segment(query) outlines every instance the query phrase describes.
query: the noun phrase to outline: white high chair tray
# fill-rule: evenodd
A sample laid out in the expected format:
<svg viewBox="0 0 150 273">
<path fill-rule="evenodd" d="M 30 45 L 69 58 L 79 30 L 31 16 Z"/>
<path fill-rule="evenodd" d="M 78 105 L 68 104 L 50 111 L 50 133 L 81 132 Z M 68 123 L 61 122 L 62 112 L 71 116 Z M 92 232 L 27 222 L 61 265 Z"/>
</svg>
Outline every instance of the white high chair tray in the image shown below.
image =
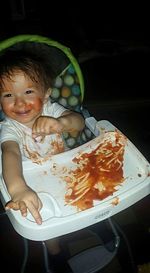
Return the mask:
<svg viewBox="0 0 150 273">
<path fill-rule="evenodd" d="M 124 181 L 115 187 L 115 191 L 101 200 L 93 200 L 93 206 L 84 210 L 80 210 L 73 202 L 67 203 L 65 199 L 65 195 L 67 191 L 67 180 L 71 172 L 76 169 L 77 164 L 71 160 L 85 153 L 90 154 L 105 138 L 109 138 L 113 143 L 114 134 L 116 130 L 119 132 L 110 122 L 103 120 L 95 123 L 95 118 L 87 118 L 87 124 L 91 130 L 95 130 L 96 136 L 100 130 L 100 136 L 79 147 L 61 154 L 55 155 L 49 160 L 41 165 L 29 162 L 25 162 L 23 166 L 25 178 L 29 186 L 33 188 L 38 194 L 42 200 L 43 206 L 41 213 L 43 221 L 41 226 L 36 224 L 30 213 L 29 212 L 26 218 L 22 217 L 19 211 L 15 211 L 11 210 L 7 211 L 10 220 L 15 230 L 22 236 L 28 239 L 40 241 L 49 239 L 63 235 L 86 227 L 101 221 L 125 209 L 146 196 L 150 193 L 150 164 L 131 142 L 124 136 L 126 140 L 123 162 L 123 171 Z M 4 183 L 2 175 L 0 180 L 1 198 L 3 205 L 10 200 L 10 198 Z M 80 189 L 82 193 L 86 192 L 82 189 Z M 87 182 L 86 177 L 83 182 Z M 86 187 L 84 183 L 85 189 L 86 191 Z"/>
</svg>

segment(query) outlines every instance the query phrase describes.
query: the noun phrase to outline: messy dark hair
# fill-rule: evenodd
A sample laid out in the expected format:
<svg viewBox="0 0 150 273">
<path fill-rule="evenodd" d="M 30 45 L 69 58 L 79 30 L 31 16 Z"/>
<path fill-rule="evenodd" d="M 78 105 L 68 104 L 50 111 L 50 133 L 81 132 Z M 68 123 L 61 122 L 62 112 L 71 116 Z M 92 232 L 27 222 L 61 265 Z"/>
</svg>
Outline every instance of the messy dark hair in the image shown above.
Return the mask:
<svg viewBox="0 0 150 273">
<path fill-rule="evenodd" d="M 51 67 L 45 61 L 45 60 L 33 53 L 27 51 L 19 50 L 6 50 L 0 57 L 0 89 L 4 87 L 4 81 L 6 78 L 11 79 L 13 75 L 14 71 L 21 71 L 26 75 L 33 81 L 37 83 L 40 83 L 42 87 L 46 90 L 52 86 L 54 78 L 54 73 Z"/>
</svg>

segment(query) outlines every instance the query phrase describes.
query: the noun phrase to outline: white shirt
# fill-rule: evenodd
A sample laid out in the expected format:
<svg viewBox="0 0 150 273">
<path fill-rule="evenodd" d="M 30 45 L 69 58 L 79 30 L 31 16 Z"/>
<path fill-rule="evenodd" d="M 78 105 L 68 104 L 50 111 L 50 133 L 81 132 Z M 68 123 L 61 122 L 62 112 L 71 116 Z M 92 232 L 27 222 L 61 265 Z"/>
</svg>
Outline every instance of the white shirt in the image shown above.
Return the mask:
<svg viewBox="0 0 150 273">
<path fill-rule="evenodd" d="M 32 129 L 14 120 L 7 117 L 5 117 L 5 120 L 1 123 L 0 142 L 1 144 L 6 141 L 14 141 L 18 143 L 19 145 L 22 156 L 22 160 L 32 160 L 32 162 L 40 164 L 40 163 L 44 162 L 49 159 L 52 155 L 62 152 L 64 152 L 66 148 L 62 136 L 59 134 L 53 134 L 45 136 L 44 141 L 43 139 L 40 143 L 40 139 L 36 139 L 36 142 L 32 137 Z M 56 118 L 62 115 L 63 112 L 67 109 L 57 103 L 51 103 L 50 100 L 44 105 L 42 115 L 50 116 Z"/>
</svg>

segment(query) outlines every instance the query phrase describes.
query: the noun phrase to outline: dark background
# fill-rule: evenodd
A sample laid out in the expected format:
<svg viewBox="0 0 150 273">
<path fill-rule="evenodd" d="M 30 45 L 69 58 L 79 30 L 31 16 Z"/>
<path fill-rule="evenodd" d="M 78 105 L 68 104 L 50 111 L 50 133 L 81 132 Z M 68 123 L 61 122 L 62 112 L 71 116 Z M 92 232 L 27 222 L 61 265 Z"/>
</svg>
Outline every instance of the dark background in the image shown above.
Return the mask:
<svg viewBox="0 0 150 273">
<path fill-rule="evenodd" d="M 150 19 L 148 6 L 144 3 L 125 2 L 121 3 L 118 1 L 93 1 L 89 3 L 82 3 L 82 1 L 57 1 L 45 0 L 41 1 L 31 0 L 6 0 L 1 3 L 0 12 L 0 40 L 20 34 L 37 34 L 51 38 L 58 41 L 71 48 L 76 57 L 79 61 L 85 77 L 86 88 L 85 99 L 92 100 L 106 101 L 130 100 L 149 99 L 149 86 L 150 37 Z"/>
<path fill-rule="evenodd" d="M 85 82 L 85 95 L 83 104 L 97 120 L 104 119 L 108 120 L 125 133 L 129 139 L 133 142 L 146 158 L 150 161 L 150 79 L 150 23 L 149 8 L 143 1 L 142 3 L 122 1 L 105 1 L 105 4 L 100 1 L 65 1 L 45 1 L 27 0 L 23 1 L 19 0 L 5 0 L 0 5 L 0 41 L 13 36 L 23 34 L 37 34 L 54 39 L 71 48 L 72 51 L 79 62 L 82 70 Z M 116 215 L 116 219 L 126 234 L 132 249 L 136 265 L 142 264 L 150 262 L 150 218 L 149 214 L 150 200 L 149 195 L 123 212 Z M 1 262 L 5 268 L 5 272 L 9 272 L 10 268 L 14 267 L 18 273 L 23 253 L 22 246 L 22 239 L 13 229 L 7 218 L 1 216 L 0 221 Z M 41 247 L 39 243 L 30 241 L 30 262 L 28 272 L 35 270 L 43 273 L 41 255 Z M 130 272 L 130 269 L 126 269 L 128 258 L 123 246 L 120 252 L 124 265 L 121 272 Z M 119 271 L 113 269 L 114 273 Z"/>
<path fill-rule="evenodd" d="M 82 3 L 82 1 L 57 1 L 45 0 L 41 1 L 31 0 L 6 0 L 1 3 L 0 15 L 1 29 L 1 38 L 23 33 L 41 34 L 71 45 L 75 48 L 79 49 L 83 46 L 84 51 L 86 46 L 94 47 L 95 42 L 102 40 L 121 42 L 125 42 L 125 44 L 129 46 L 128 42 L 136 47 L 139 45 L 149 45 L 150 37 L 149 28 L 150 24 L 149 11 L 148 5 L 143 1 L 143 3 L 139 3 L 124 1 L 120 4 L 119 1 L 102 1 L 93 1 L 89 3 Z M 109 47 L 105 46 L 104 50 L 106 51 Z"/>
</svg>

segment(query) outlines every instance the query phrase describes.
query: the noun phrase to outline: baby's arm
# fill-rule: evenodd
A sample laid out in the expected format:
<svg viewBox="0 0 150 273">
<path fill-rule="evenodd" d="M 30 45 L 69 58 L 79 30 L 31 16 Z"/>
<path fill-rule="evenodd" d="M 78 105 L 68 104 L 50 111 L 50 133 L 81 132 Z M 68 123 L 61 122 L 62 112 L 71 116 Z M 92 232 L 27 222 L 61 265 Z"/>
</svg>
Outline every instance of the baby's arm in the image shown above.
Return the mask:
<svg viewBox="0 0 150 273">
<path fill-rule="evenodd" d="M 76 131 L 80 131 L 84 128 L 85 124 L 84 119 L 81 114 L 75 112 L 69 111 L 65 111 L 61 116 L 57 118 L 46 116 L 40 116 L 39 119 L 38 117 L 34 123 L 32 128 L 33 138 L 35 138 L 40 135 L 40 136 L 44 135 L 43 136 L 55 133 L 69 132 Z"/>
<path fill-rule="evenodd" d="M 85 126 L 85 122 L 83 117 L 80 113 L 69 111 L 65 111 L 58 119 L 58 120 L 61 124 L 63 128 L 63 132 L 64 132 L 81 131 L 84 127 Z"/>
<path fill-rule="evenodd" d="M 2 171 L 5 182 L 9 193 L 11 197 L 11 201 L 9 201 L 6 205 L 6 209 L 9 209 L 20 210 L 22 215 L 26 217 L 27 215 L 27 210 L 29 210 L 32 215 L 37 223 L 37 224 L 41 224 L 42 220 L 39 211 L 42 206 L 42 204 L 36 193 L 29 187 L 27 185 L 25 181 L 23 176 L 22 165 L 21 153 L 20 152 L 19 146 L 16 142 L 12 141 L 9 141 L 2 143 Z"/>
</svg>

